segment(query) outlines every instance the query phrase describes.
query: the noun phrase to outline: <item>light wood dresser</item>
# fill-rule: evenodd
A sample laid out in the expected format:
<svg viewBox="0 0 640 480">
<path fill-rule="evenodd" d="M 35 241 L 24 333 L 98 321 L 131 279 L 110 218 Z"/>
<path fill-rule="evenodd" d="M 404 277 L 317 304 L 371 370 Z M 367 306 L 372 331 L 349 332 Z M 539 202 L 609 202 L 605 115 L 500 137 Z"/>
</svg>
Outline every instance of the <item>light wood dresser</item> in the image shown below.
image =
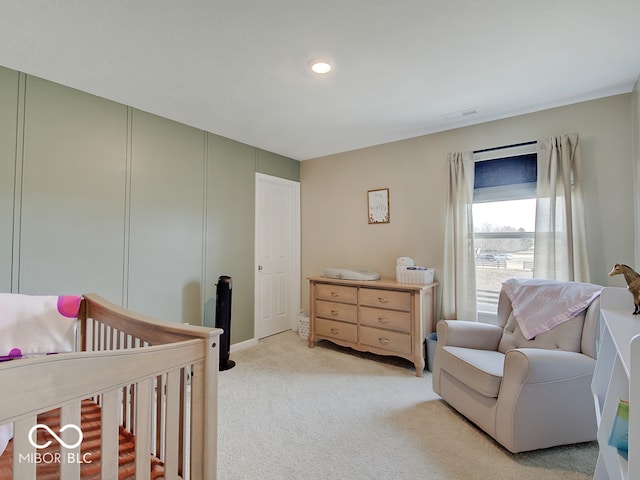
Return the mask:
<svg viewBox="0 0 640 480">
<path fill-rule="evenodd" d="M 381 355 L 391 355 L 401 357 L 413 362 L 416 368 L 416 376 L 421 377 L 425 366 L 424 348 L 423 344 L 428 334 L 434 331 L 436 282 L 428 284 L 416 284 L 400 283 L 392 279 L 384 279 L 372 281 L 343 280 L 317 276 L 307 278 L 310 282 L 310 330 L 308 340 L 310 349 L 314 347 L 316 340 L 324 339 L 340 345 Z"/>
</svg>

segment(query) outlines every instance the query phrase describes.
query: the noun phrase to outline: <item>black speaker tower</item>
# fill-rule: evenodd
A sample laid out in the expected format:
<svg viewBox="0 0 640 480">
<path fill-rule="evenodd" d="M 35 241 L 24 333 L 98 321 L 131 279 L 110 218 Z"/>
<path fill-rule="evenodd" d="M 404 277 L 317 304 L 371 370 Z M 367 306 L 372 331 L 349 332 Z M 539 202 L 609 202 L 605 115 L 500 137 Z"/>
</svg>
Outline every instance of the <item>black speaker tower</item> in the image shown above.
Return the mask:
<svg viewBox="0 0 640 480">
<path fill-rule="evenodd" d="M 235 366 L 235 362 L 229 359 L 230 355 L 230 335 L 232 287 L 232 279 L 228 276 L 220 276 L 218 280 L 216 292 L 216 304 L 215 327 L 223 329 L 223 332 L 220 337 L 220 346 L 219 371 L 229 370 Z"/>
</svg>

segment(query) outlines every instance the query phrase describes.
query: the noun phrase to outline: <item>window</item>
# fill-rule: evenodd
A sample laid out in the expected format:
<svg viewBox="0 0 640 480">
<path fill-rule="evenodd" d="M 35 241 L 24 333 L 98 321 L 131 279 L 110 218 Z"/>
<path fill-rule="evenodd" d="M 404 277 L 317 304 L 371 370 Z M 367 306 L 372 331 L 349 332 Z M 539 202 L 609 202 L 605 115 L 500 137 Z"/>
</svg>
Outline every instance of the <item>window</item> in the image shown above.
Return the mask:
<svg viewBox="0 0 640 480">
<path fill-rule="evenodd" d="M 475 152 L 474 195 L 473 205 L 474 243 L 476 255 L 476 279 L 478 315 L 480 321 L 494 323 L 497 311 L 498 297 L 502 282 L 513 277 L 532 277 L 533 271 L 536 200 L 537 160 L 535 150 L 536 144 L 519 145 L 519 146 Z"/>
</svg>

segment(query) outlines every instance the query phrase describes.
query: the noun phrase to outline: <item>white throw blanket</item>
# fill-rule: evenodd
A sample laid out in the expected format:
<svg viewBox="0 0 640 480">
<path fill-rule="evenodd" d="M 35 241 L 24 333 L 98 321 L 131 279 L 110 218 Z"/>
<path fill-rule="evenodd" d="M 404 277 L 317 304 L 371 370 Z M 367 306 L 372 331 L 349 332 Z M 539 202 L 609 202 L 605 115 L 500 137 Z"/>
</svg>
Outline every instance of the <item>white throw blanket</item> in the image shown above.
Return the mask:
<svg viewBox="0 0 640 480">
<path fill-rule="evenodd" d="M 74 350 L 75 344 L 75 328 L 81 297 L 75 296 L 46 296 L 0 293 L 0 356 L 17 358 L 25 355 L 70 352 Z"/>
<path fill-rule="evenodd" d="M 8 424 L 0 426 L 0 456 L 4 452 L 9 442 L 13 436 L 13 423 Z"/>
<path fill-rule="evenodd" d="M 511 301 L 514 315 L 525 338 L 529 340 L 553 328 L 559 324 L 570 319 L 588 307 L 600 294 L 603 287 L 587 283 L 573 282 L 564 282 L 541 279 L 520 279 L 514 278 L 503 282 L 503 288 Z"/>
<path fill-rule="evenodd" d="M 17 294 L 0 293 L 0 360 L 11 360 L 35 354 L 47 354 L 73 351 L 75 346 L 75 327 L 81 299 L 79 296 L 36 296 Z M 13 436 L 13 424 L 0 425 L 0 456 Z M 4 394 L 10 395 L 10 386 L 6 386 L 7 390 Z"/>
</svg>

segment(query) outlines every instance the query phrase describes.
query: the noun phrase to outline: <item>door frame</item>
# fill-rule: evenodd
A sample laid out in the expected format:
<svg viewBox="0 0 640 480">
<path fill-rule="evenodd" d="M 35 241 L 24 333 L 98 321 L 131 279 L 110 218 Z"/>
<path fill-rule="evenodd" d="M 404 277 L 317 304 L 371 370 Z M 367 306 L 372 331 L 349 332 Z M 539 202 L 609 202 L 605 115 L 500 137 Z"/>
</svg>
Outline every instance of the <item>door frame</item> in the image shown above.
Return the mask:
<svg viewBox="0 0 640 480">
<path fill-rule="evenodd" d="M 259 312 L 256 304 L 258 296 L 259 277 L 258 262 L 259 243 L 257 223 L 258 221 L 258 204 L 260 196 L 258 195 L 259 187 L 266 183 L 278 185 L 288 188 L 293 188 L 294 196 L 291 223 L 291 237 L 290 239 L 293 251 L 291 258 L 290 267 L 292 274 L 289 283 L 291 294 L 288 307 L 292 313 L 291 326 L 291 330 L 297 330 L 297 321 L 300 310 L 300 282 L 301 268 L 300 253 L 301 249 L 300 218 L 300 183 L 296 181 L 286 179 L 256 172 L 255 181 L 254 255 L 254 339 L 258 340 L 257 328 L 258 316 Z"/>
</svg>

